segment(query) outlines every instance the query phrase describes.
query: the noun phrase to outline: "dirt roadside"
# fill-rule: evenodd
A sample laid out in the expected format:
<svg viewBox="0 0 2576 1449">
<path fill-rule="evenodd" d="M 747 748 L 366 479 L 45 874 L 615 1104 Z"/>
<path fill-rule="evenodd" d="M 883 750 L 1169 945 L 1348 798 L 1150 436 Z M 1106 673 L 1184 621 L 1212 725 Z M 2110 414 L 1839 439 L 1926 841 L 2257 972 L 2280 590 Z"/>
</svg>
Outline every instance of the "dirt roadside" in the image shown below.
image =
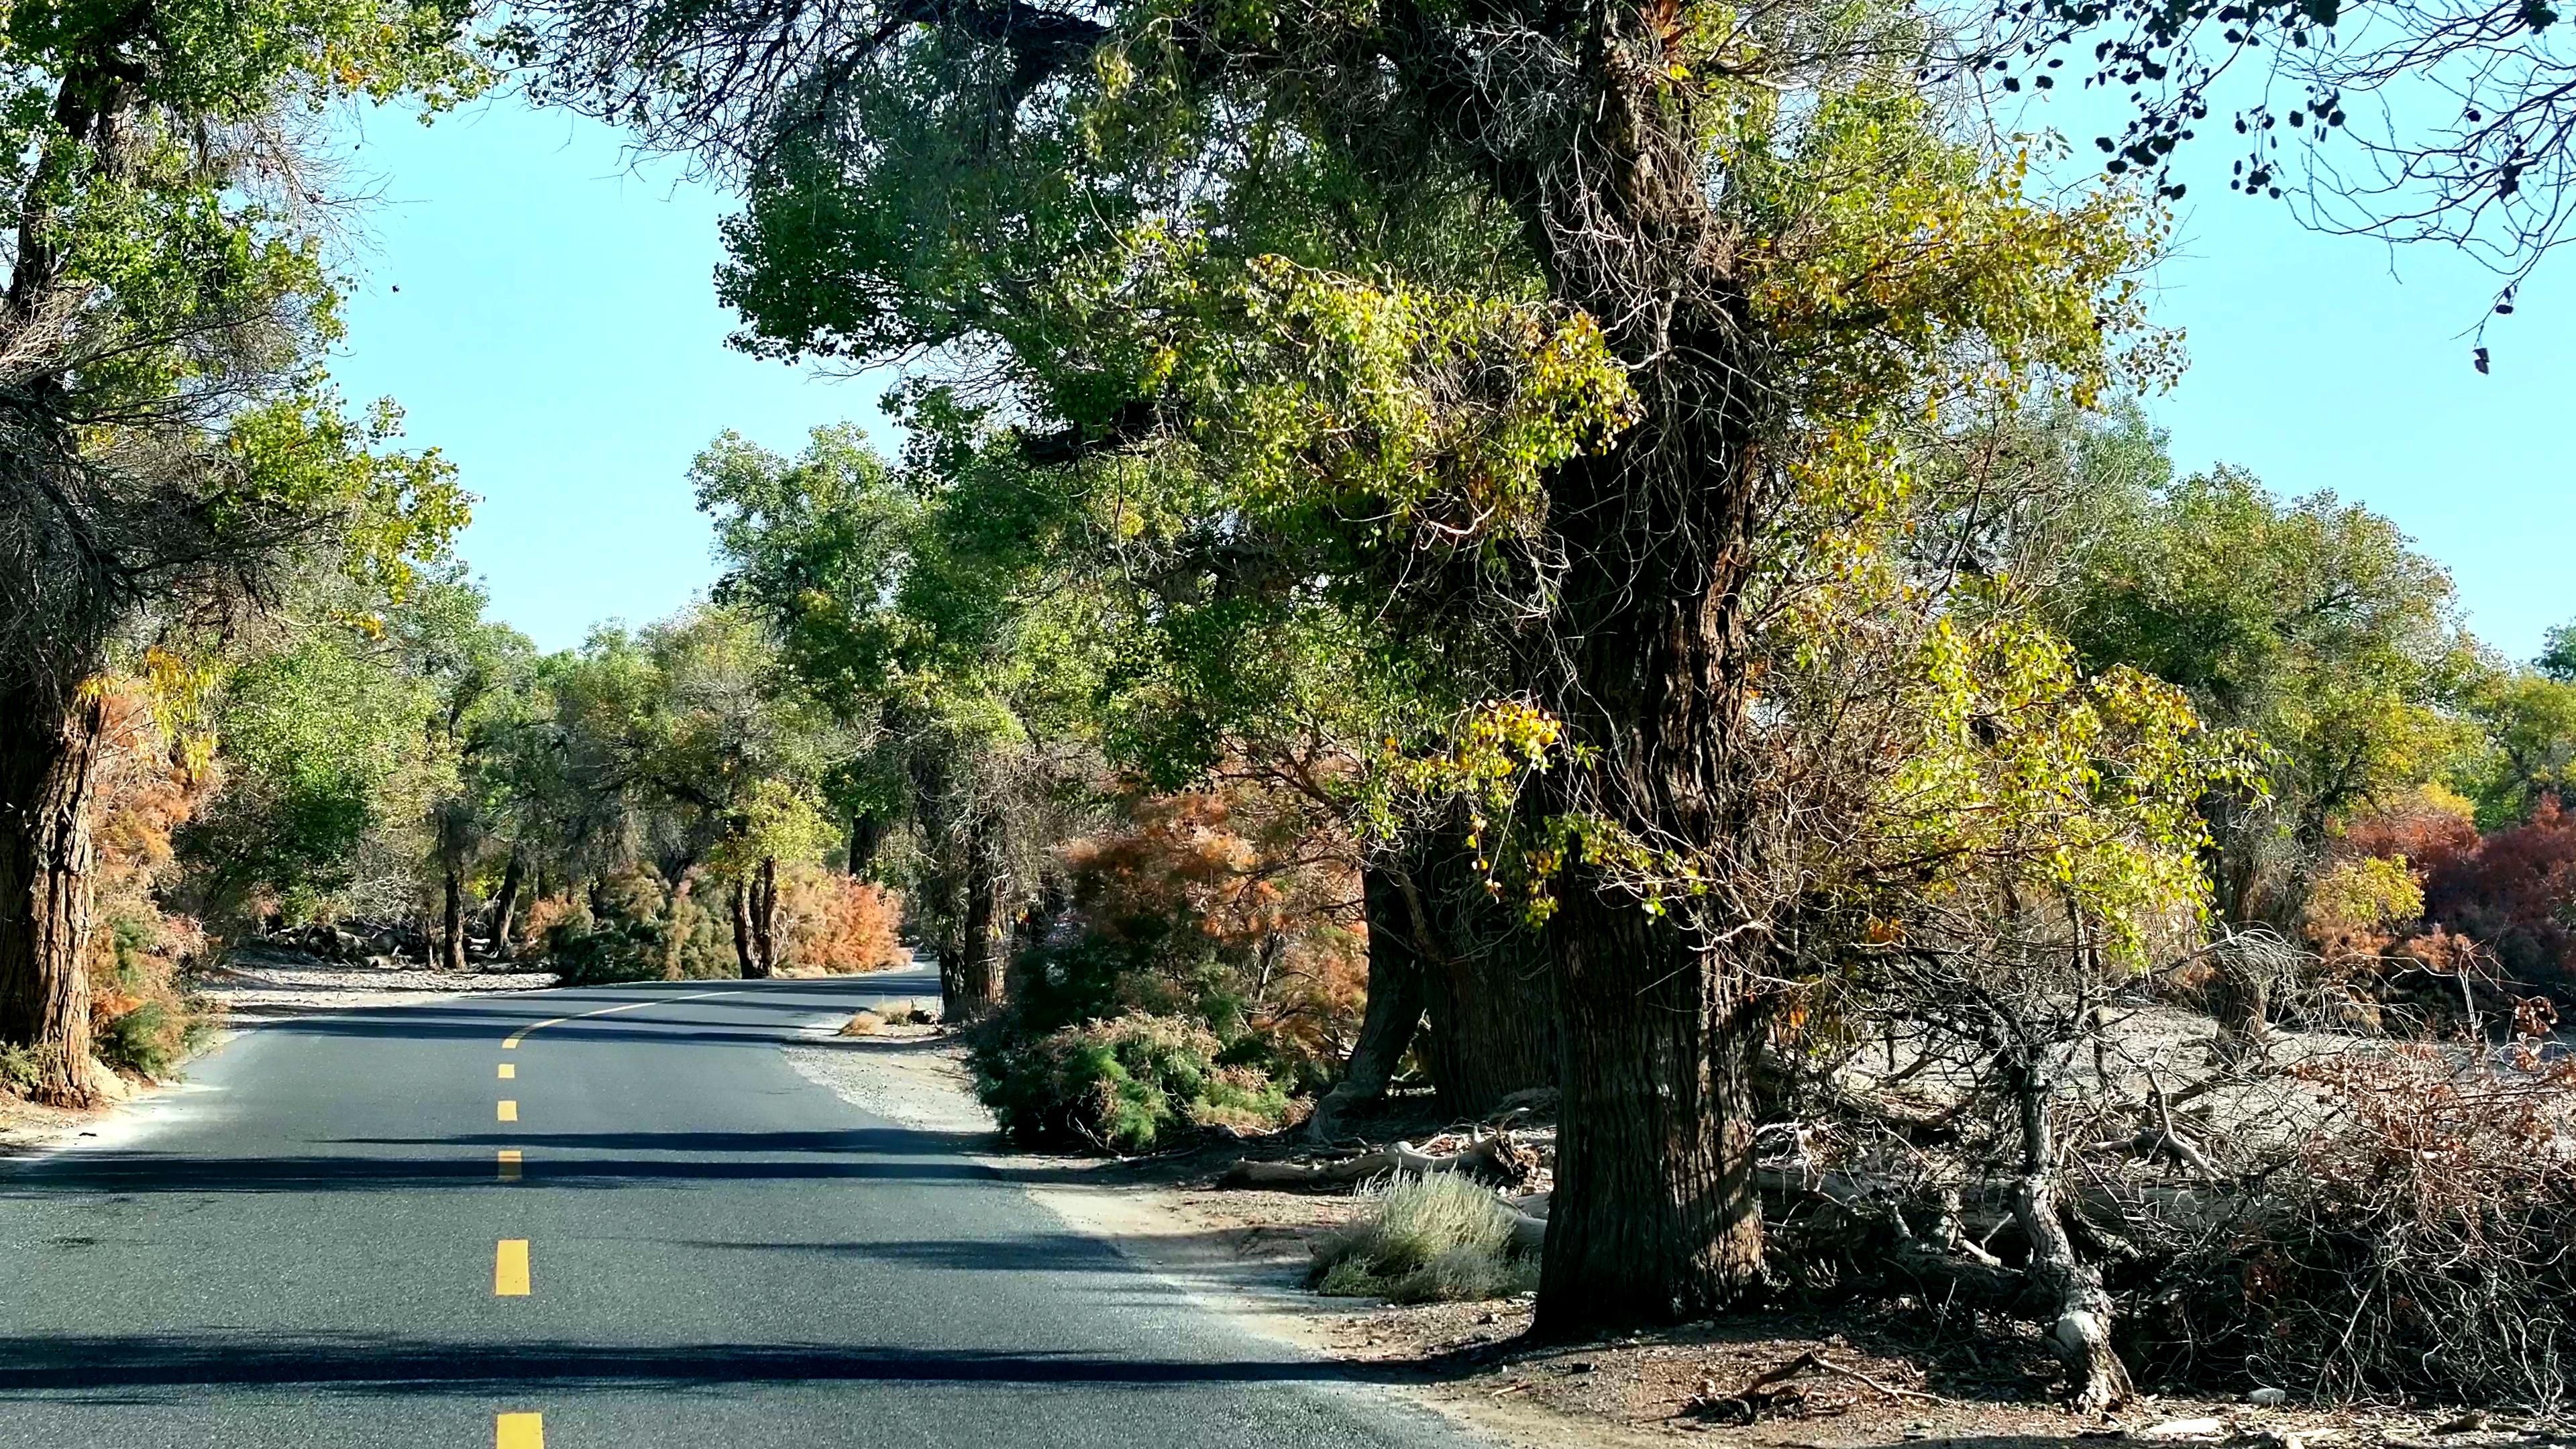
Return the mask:
<svg viewBox="0 0 2576 1449">
<path fill-rule="evenodd" d="M 1030 1192 L 1074 1228 L 1100 1237 L 1260 1334 L 1350 1365 L 1354 1375 L 1390 1384 L 1498 1443 L 1540 1449 L 1614 1449 L 1714 1441 L 1790 1449 L 1915 1445 L 2032 1449 L 2096 1440 L 2269 1449 L 2417 1446 L 2433 1449 L 2571 1443 L 2553 1427 L 2507 1413 L 2464 1413 L 2447 1407 L 2317 1408 L 2185 1395 L 2151 1395 L 2107 1420 L 2078 1419 L 2053 1402 L 2058 1368 L 2033 1334 L 2011 1335 L 1989 1322 L 1948 1332 L 1884 1312 L 1784 1313 L 1585 1343 L 1529 1344 L 1529 1300 L 1404 1306 L 1315 1296 L 1303 1287 L 1312 1241 L 1354 1214 L 1354 1197 L 1214 1187 L 1239 1149 L 1223 1146 L 1131 1163 L 1010 1153 L 994 1138 L 987 1154 L 996 1165 L 1045 1166 L 1052 1181 Z M 787 1050 L 798 1070 L 859 1107 L 928 1130 L 991 1134 L 955 1042 L 925 1028 L 854 1039 L 825 1032 Z M 1762 1406 L 1745 1422 L 1748 1397 Z"/>
</svg>

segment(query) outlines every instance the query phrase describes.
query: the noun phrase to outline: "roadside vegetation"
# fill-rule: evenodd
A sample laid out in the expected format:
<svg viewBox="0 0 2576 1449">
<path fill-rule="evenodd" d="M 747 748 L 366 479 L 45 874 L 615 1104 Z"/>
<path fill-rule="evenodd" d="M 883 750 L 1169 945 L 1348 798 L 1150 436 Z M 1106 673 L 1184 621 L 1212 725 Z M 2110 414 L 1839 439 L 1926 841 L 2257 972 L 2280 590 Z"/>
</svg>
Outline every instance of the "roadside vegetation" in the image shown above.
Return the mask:
<svg viewBox="0 0 2576 1449">
<path fill-rule="evenodd" d="M 1531 1291 L 1536 1335 L 1568 1339 L 1813 1300 L 1948 1313 L 2048 1344 L 2074 1407 L 2128 1404 L 2146 1380 L 2562 1404 L 2576 1091 L 2556 1016 L 2576 995 L 2576 631 L 2518 662 L 2467 630 L 2448 574 L 2387 519 L 2331 493 L 2285 500 L 2239 469 L 2179 467 L 2147 409 L 2186 364 L 2147 287 L 2173 226 L 2161 167 L 2207 113 L 2203 21 L 2311 39 L 2337 7 L 2007 6 L 1995 25 L 1913 3 L 1426 8 L 1136 3 L 702 6 L 686 0 L 540 0 L 499 13 L 345 0 L 268 10 L 150 1 L 12 26 L 15 248 L 0 330 L 0 827 L 0 1084 L 60 1104 L 169 1068 L 200 1035 L 186 978 L 252 938 L 351 963 L 542 969 L 571 984 L 875 970 L 923 950 L 986 1101 L 1020 1144 L 1131 1155 L 1226 1143 L 1249 1181 L 1364 1194 L 1315 1267 L 1321 1291 L 1437 1301 Z M 721 436 L 690 473 L 725 573 L 710 599 L 549 655 L 497 619 L 448 547 L 471 502 L 447 464 L 326 384 L 340 288 L 316 196 L 267 194 L 301 169 L 301 108 L 366 94 L 440 109 L 491 85 L 499 66 L 739 185 L 719 288 L 755 356 L 901 367 L 899 457 L 828 426 L 791 457 Z M 2059 141 L 1995 131 L 1991 101 L 2110 24 L 2096 56 L 2139 111 L 2103 174 L 2065 186 Z M 2473 131 L 2434 200 L 2557 232 L 2520 132 Z M 2279 61 L 2312 95 L 2290 132 L 2339 129 L 2340 60 Z M 1437 1145 L 1383 1138 L 1430 1113 Z"/>
</svg>

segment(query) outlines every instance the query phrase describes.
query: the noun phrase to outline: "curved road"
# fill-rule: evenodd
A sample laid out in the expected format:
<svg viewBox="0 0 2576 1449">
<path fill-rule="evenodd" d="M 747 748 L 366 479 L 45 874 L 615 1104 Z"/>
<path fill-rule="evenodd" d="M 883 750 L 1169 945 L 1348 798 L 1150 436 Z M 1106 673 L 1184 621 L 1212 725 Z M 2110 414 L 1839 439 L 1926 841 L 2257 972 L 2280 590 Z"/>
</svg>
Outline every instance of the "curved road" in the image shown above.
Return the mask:
<svg viewBox="0 0 2576 1449">
<path fill-rule="evenodd" d="M 778 1048 L 803 1026 L 886 999 L 936 993 L 923 973 L 868 978 L 563 990 L 295 1020 L 246 1032 L 191 1068 L 192 1087 L 126 1135 L 0 1172 L 0 1445 L 52 1448 L 697 1449 L 701 1446 L 988 1446 L 1142 1449 L 1176 1446 L 1427 1449 L 1466 1442 L 1435 1420 L 1244 1333 L 1031 1202 L 1021 1183 L 1043 1169 L 979 1165 L 968 1137 L 898 1127 L 799 1077 Z"/>
</svg>

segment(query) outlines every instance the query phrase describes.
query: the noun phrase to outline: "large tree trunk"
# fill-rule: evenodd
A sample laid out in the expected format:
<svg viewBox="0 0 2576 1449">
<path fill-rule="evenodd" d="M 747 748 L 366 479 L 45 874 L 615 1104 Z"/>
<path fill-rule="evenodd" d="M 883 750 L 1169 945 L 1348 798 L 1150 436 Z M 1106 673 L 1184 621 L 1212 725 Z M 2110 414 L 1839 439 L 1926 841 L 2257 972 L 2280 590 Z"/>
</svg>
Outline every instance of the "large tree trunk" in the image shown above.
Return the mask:
<svg viewBox="0 0 2576 1449">
<path fill-rule="evenodd" d="M 1655 444 L 1634 438 L 1615 456 L 1562 469 L 1552 510 L 1569 521 L 1565 637 L 1576 684 L 1555 698 L 1573 737 L 1600 749 L 1543 777 L 1544 805 L 1670 855 L 1653 873 L 1690 869 L 1708 884 L 1703 894 L 1671 891 L 1650 903 L 1639 882 L 1581 862 L 1558 877 L 1559 905 L 1546 934 L 1556 971 L 1564 1054 L 1558 1175 L 1536 1316 L 1539 1331 L 1562 1334 L 1703 1315 L 1740 1303 L 1761 1283 L 1764 1244 L 1752 1149 L 1756 1107 L 1752 1076 L 1761 1004 L 1751 996 L 1771 940 L 1755 749 L 1747 716 L 1749 651 L 1738 596 L 1755 532 L 1754 469 L 1749 447 L 1667 415 L 1660 457 L 1633 456 Z"/>
<path fill-rule="evenodd" d="M 1424 1015 L 1422 967 L 1412 943 L 1413 933 L 1403 895 L 1391 870 L 1373 862 L 1362 868 L 1363 909 L 1369 951 L 1367 994 L 1362 1024 L 1339 1081 L 1318 1101 L 1307 1125 L 1308 1134 L 1320 1140 L 1335 1136 L 1346 1113 L 1381 1101 L 1403 1056 L 1415 1039 Z"/>
<path fill-rule="evenodd" d="M 75 698 L 68 710 L 48 708 L 22 694 L 0 701 L 0 852 L 0 1043 L 32 1050 L 36 1060 L 35 1094 L 42 1100 L 74 1106 L 91 1098 L 89 987 L 82 958 L 92 925 L 94 845 L 89 817 L 91 777 L 104 724 L 104 699 L 90 694 Z"/>
<path fill-rule="evenodd" d="M 1551 932 L 1560 979 L 1564 1048 L 1558 1162 L 1534 1330 L 1545 1335 L 1578 1334 L 1601 1326 L 1670 1321 L 1705 1315 L 1736 1304 L 1761 1278 L 1763 1245 L 1753 1146 L 1754 1110 L 1751 1075 L 1758 1035 L 1754 1015 L 1730 994 L 1732 973 L 1698 955 L 1668 922 L 1648 915 L 1625 897 L 1570 893 Z"/>
<path fill-rule="evenodd" d="M 1660 11 L 1634 0 L 1604 8 L 1549 128 L 1500 117 L 1492 94 L 1434 64 L 1407 72 L 1428 103 L 1424 115 L 1481 162 L 1519 220 L 1556 300 L 1589 313 L 1629 370 L 1639 416 L 1606 452 L 1569 459 L 1547 476 L 1546 522 L 1560 567 L 1545 627 L 1524 633 L 1523 682 L 1580 747 L 1535 781 L 1531 809 L 1587 825 L 1587 842 L 1554 880 L 1558 906 L 1543 936 L 1554 967 L 1564 1054 L 1558 1172 L 1534 1326 L 1566 1335 L 1709 1312 L 1740 1302 L 1760 1281 L 1763 1236 L 1752 1154 L 1751 1060 L 1761 1009 L 1754 997 L 1778 904 L 1762 837 L 1764 768 L 1748 705 L 1755 667 L 1745 595 L 1778 503 L 1778 472 L 1761 453 L 1782 396 L 1771 388 L 1765 329 L 1735 272 L 1735 236 L 1714 212 L 1703 143 L 1705 120 L 1647 77 L 1667 45 Z M 1676 882 L 1686 871 L 1697 883 L 1646 899 L 1646 879 Z M 1545 139 L 1518 152 L 1491 141 L 1503 132 Z"/>
<path fill-rule="evenodd" d="M 524 850 L 515 845 L 508 859 L 494 906 L 491 926 L 494 958 L 507 961 L 513 954 L 512 938 L 517 904 L 525 880 Z"/>
<path fill-rule="evenodd" d="M 1491 900 L 1461 838 L 1428 840 L 1406 854 L 1404 868 L 1389 875 L 1401 912 L 1387 923 L 1410 934 L 1429 1025 L 1417 1047 L 1444 1109 L 1463 1118 L 1488 1116 L 1506 1098 L 1529 1089 L 1558 1086 L 1560 1071 L 1559 1033 L 1548 965 L 1539 940 Z"/>
<path fill-rule="evenodd" d="M 1001 897 L 1004 885 L 999 822 L 979 816 L 969 828 L 964 876 L 964 907 L 953 967 L 943 959 L 943 1017 L 950 1022 L 970 1022 L 990 1014 L 1002 1001 L 1004 978 L 999 952 L 1006 924 Z"/>
<path fill-rule="evenodd" d="M 464 884 L 460 867 L 450 862 L 444 869 L 444 899 L 440 942 L 441 966 L 448 971 L 460 973 L 466 970 Z"/>
</svg>

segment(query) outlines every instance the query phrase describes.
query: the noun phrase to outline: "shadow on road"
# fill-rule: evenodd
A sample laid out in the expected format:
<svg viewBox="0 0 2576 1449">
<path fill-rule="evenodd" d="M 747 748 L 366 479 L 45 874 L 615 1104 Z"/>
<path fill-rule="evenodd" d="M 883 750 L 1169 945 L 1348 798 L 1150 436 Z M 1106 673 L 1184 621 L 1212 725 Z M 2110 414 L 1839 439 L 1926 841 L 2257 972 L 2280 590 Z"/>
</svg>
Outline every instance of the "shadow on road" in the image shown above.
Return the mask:
<svg viewBox="0 0 2576 1449">
<path fill-rule="evenodd" d="M 729 1344 L 643 1345 L 534 1341 L 487 1345 L 348 1335 L 304 1336 L 133 1335 L 0 1337 L 0 1398 L 84 1392 L 129 1399 L 163 1396 L 137 1391 L 269 1386 L 310 1391 L 483 1391 L 504 1386 L 519 1394 L 542 1384 L 567 1389 L 690 1389 L 806 1382 L 1170 1385 L 1346 1380 L 1356 1377 L 1352 1367 L 1311 1361 L 1238 1359 L 1192 1360 L 1018 1351 L 901 1350 L 869 1345 Z"/>
<path fill-rule="evenodd" d="M 978 1181 L 1036 1185 L 1088 1181 L 1083 1171 L 1036 1162 L 992 1164 L 967 1155 L 994 1144 L 993 1135 L 888 1127 L 828 1131 L 701 1131 L 581 1133 L 490 1132 L 438 1137 L 349 1139 L 354 1146 L 409 1151 L 245 1157 L 102 1150 L 57 1157 L 0 1178 L 0 1201 L 88 1192 L 119 1195 L 399 1191 L 430 1187 L 496 1187 L 493 1151 L 506 1146 L 530 1153 L 514 1192 L 830 1179 L 891 1182 Z M 424 1156 L 421 1149 L 451 1149 L 454 1156 Z"/>
</svg>

